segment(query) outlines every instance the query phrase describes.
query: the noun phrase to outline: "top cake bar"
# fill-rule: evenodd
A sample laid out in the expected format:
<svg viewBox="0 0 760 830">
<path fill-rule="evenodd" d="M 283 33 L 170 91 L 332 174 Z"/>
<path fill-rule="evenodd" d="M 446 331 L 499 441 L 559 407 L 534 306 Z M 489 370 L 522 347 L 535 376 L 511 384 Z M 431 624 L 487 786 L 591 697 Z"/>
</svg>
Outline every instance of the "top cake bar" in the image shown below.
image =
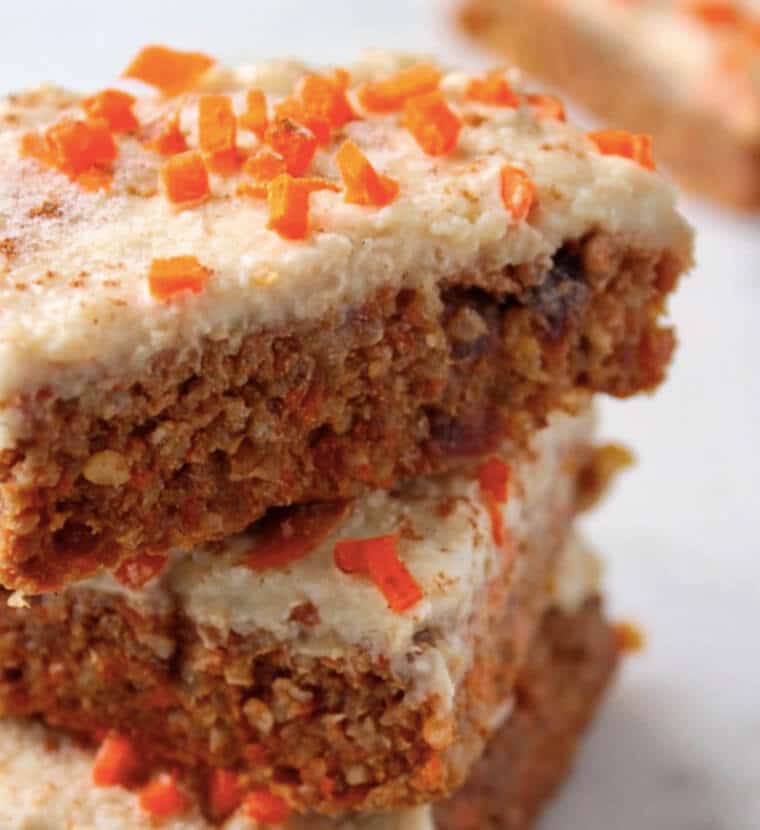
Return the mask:
<svg viewBox="0 0 760 830">
<path fill-rule="evenodd" d="M 623 396 L 655 387 L 663 377 L 675 338 L 662 323 L 665 301 L 691 257 L 691 234 L 675 208 L 671 188 L 655 173 L 648 137 L 617 132 L 585 133 L 566 124 L 561 101 L 527 90 L 517 74 L 501 71 L 478 75 L 444 71 L 433 63 L 379 53 L 350 69 L 313 72 L 291 61 L 224 70 L 203 55 L 149 46 L 134 59 L 119 87 L 84 97 L 50 87 L 7 97 L 0 113 L 0 583 L 27 593 L 44 592 L 134 556 L 194 545 L 239 531 L 273 506 L 346 498 L 414 475 L 442 471 L 495 446 L 505 434 L 527 437 L 554 408 L 574 409 L 593 390 Z"/>
</svg>

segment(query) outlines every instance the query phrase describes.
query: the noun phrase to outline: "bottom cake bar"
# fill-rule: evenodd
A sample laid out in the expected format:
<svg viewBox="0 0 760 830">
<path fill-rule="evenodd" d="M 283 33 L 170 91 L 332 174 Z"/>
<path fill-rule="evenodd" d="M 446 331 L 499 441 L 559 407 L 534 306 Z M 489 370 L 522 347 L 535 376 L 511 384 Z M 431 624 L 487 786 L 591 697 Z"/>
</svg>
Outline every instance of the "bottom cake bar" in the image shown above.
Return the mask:
<svg viewBox="0 0 760 830">
<path fill-rule="evenodd" d="M 161 830 L 250 830 L 275 824 L 290 830 L 527 830 L 567 774 L 581 737 L 617 665 L 620 649 L 614 630 L 606 621 L 598 597 L 589 598 L 572 608 L 582 592 L 569 585 L 564 607 L 556 606 L 546 613 L 518 679 L 511 709 L 504 712 L 504 721 L 464 787 L 452 798 L 439 804 L 373 816 L 359 815 L 343 819 L 302 816 L 269 816 L 276 821 L 257 821 L 247 815 L 248 801 L 222 825 L 212 825 L 189 800 L 180 816 L 168 817 L 160 822 Z M 147 816 L 141 804 L 142 794 L 117 787 L 99 789 L 91 783 L 95 752 L 80 747 L 37 724 L 10 719 L 0 723 L 0 826 L 6 830 L 151 830 L 156 826 L 156 816 Z"/>
</svg>

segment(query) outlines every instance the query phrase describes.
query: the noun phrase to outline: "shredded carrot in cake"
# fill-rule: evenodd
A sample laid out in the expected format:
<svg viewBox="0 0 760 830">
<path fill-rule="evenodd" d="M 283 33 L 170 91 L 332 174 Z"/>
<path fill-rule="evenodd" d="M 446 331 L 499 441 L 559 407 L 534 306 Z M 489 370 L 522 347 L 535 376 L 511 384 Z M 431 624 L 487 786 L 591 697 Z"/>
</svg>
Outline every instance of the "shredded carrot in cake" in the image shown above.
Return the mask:
<svg viewBox="0 0 760 830">
<path fill-rule="evenodd" d="M 397 550 L 398 536 L 394 534 L 368 539 L 339 540 L 334 547 L 334 560 L 337 567 L 343 572 L 368 576 L 383 594 L 391 609 L 400 613 L 417 604 L 423 597 L 420 587 L 399 557 Z"/>
<path fill-rule="evenodd" d="M 246 796 L 244 803 L 244 810 L 249 817 L 261 823 L 275 825 L 284 823 L 292 814 L 292 810 L 284 799 L 266 788 L 261 787 L 255 789 Z"/>
<path fill-rule="evenodd" d="M 114 89 L 107 89 L 84 99 L 81 103 L 90 118 L 102 118 L 108 123 L 110 130 L 116 133 L 134 132 L 139 126 L 139 122 L 133 111 L 133 106 L 136 101 L 135 97 L 123 91 Z"/>
<path fill-rule="evenodd" d="M 536 114 L 539 119 L 555 120 L 562 122 L 566 122 L 566 114 L 563 102 L 557 97 L 552 95 L 535 93 L 525 95 L 526 101 Z"/>
<path fill-rule="evenodd" d="M 211 275 L 211 271 L 200 263 L 195 256 L 178 256 L 174 257 L 154 259 L 151 263 L 149 274 L 149 285 L 152 296 L 161 300 L 166 300 L 181 292 L 188 291 L 194 294 L 202 293 Z"/>
<path fill-rule="evenodd" d="M 253 196 L 260 198 L 266 198 L 268 191 L 268 184 L 278 176 L 287 172 L 286 164 L 283 157 L 269 149 L 263 148 L 254 155 L 247 159 L 243 166 L 243 172 L 253 180 L 239 183 L 237 190 L 239 195 Z"/>
<path fill-rule="evenodd" d="M 241 127 L 254 133 L 261 138 L 263 138 L 269 122 L 268 113 L 267 101 L 265 93 L 258 89 L 250 89 L 247 93 L 246 101 L 247 107 L 245 112 L 240 115 L 239 122 Z"/>
<path fill-rule="evenodd" d="M 588 136 L 602 154 L 621 156 L 632 160 L 644 167 L 651 170 L 656 169 L 652 154 L 652 140 L 650 136 L 642 134 L 635 134 L 622 130 L 608 129 L 589 133 Z"/>
<path fill-rule="evenodd" d="M 324 541 L 338 524 L 348 515 L 350 504 L 346 502 L 307 505 L 282 511 L 274 511 L 259 523 L 255 546 L 248 556 L 246 561 L 249 568 L 257 572 L 283 567 L 306 557 Z"/>
<path fill-rule="evenodd" d="M 114 573 L 115 578 L 124 586 L 133 590 L 139 590 L 163 571 L 168 561 L 168 556 L 159 554 L 157 555 L 143 555 L 124 562 Z"/>
<path fill-rule="evenodd" d="M 140 766 L 138 754 L 129 739 L 117 734 L 109 734 L 104 739 L 96 755 L 92 771 L 92 779 L 95 787 L 103 787 L 128 786 L 132 781 Z"/>
<path fill-rule="evenodd" d="M 176 96 L 193 88 L 204 73 L 215 63 L 214 59 L 202 53 L 178 51 L 162 45 L 150 45 L 143 48 L 135 57 L 124 72 L 123 77 L 141 81 L 156 88 L 168 96 Z"/>
<path fill-rule="evenodd" d="M 161 126 L 159 131 L 154 138 L 146 143 L 146 147 L 163 156 L 170 156 L 185 152 L 188 148 L 187 142 L 185 137 L 181 130 L 179 123 L 179 114 L 174 112 Z"/>
<path fill-rule="evenodd" d="M 508 487 L 511 475 L 510 467 L 505 462 L 498 458 L 494 457 L 482 464 L 478 470 L 478 479 L 480 487 L 484 492 L 488 492 L 499 502 L 506 502 L 508 498 Z"/>
<path fill-rule="evenodd" d="M 437 90 L 443 74 L 440 69 L 431 63 L 420 63 L 411 67 L 404 69 L 385 79 L 368 83 L 361 87 L 358 94 L 359 100 L 363 107 L 371 112 L 382 113 L 388 113 L 400 110 L 408 99 Z"/>
<path fill-rule="evenodd" d="M 176 774 L 168 773 L 160 773 L 139 791 L 139 802 L 142 809 L 153 817 L 159 819 L 170 818 L 184 813 L 190 806 L 190 801 L 178 786 Z"/>
<path fill-rule="evenodd" d="M 237 146 L 237 121 L 230 96 L 214 94 L 201 96 L 198 105 L 198 124 L 199 146 L 207 161 L 208 166 L 215 171 L 222 173 L 230 172 L 238 166 L 240 159 Z"/>
<path fill-rule="evenodd" d="M 213 769 L 209 785 L 208 801 L 212 818 L 218 821 L 226 818 L 237 810 L 242 803 L 244 794 L 241 787 L 238 774 L 231 770 L 219 769 Z"/>
<path fill-rule="evenodd" d="M 346 139 L 336 154 L 336 160 L 345 188 L 345 201 L 350 203 L 368 206 L 384 206 L 390 204 L 397 197 L 399 190 L 398 182 L 386 176 L 379 174 L 354 142 Z"/>
<path fill-rule="evenodd" d="M 451 153 L 457 146 L 462 124 L 461 120 L 449 107 L 443 95 L 439 91 L 407 99 L 404 109 L 404 123 L 424 152 L 432 156 L 443 156 Z"/>
<path fill-rule="evenodd" d="M 514 92 L 501 71 L 495 70 L 488 73 L 485 77 L 472 79 L 468 84 L 465 95 L 469 100 L 488 105 L 514 108 L 518 107 L 520 102 L 518 97 Z"/>
<path fill-rule="evenodd" d="M 526 219 L 537 199 L 536 186 L 530 177 L 520 168 L 510 165 L 505 165 L 501 171 L 501 194 L 503 203 L 511 215 L 514 222 L 519 222 Z"/>
<path fill-rule="evenodd" d="M 200 204 L 210 196 L 210 188 L 207 168 L 199 152 L 191 150 L 171 156 L 166 162 L 161 170 L 161 179 L 167 196 L 170 202 L 180 207 L 190 207 Z"/>
<path fill-rule="evenodd" d="M 271 182 L 268 189 L 269 219 L 268 227 L 284 238 L 295 240 L 304 239 L 308 236 L 309 202 L 311 193 L 324 189 L 336 191 L 341 189 L 327 180 L 316 178 L 299 179 L 287 174 L 281 174 Z"/>
<path fill-rule="evenodd" d="M 303 126 L 289 119 L 282 119 L 271 125 L 266 132 L 266 139 L 275 152 L 284 158 L 288 173 L 292 176 L 302 176 L 308 169 L 316 152 L 318 141 L 311 131 Z"/>
</svg>

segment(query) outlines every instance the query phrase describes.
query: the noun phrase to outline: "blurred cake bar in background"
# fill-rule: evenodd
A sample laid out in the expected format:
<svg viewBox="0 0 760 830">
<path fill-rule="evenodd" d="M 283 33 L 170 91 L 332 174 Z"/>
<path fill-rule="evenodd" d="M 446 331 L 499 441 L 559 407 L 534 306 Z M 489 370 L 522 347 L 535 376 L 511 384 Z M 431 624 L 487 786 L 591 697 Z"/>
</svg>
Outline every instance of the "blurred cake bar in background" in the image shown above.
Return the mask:
<svg viewBox="0 0 760 830">
<path fill-rule="evenodd" d="M 292 61 L 226 70 L 203 55 L 148 46 L 125 72 L 138 96 L 118 88 L 83 97 L 49 87 L 8 97 L 0 108 L 0 583 L 28 594 L 56 590 L 103 567 L 116 570 L 135 558 L 203 545 L 241 531 L 271 508 L 353 498 L 415 476 L 457 469 L 497 447 L 504 436 L 523 442 L 555 409 L 576 410 L 591 392 L 626 396 L 660 384 L 675 340 L 664 318 L 666 299 L 691 259 L 691 234 L 676 210 L 671 189 L 655 171 L 647 136 L 607 131 L 588 134 L 566 123 L 561 101 L 532 91 L 504 72 L 471 75 L 383 55 L 347 70 L 315 73 Z M 716 154 L 710 166 L 727 182 L 734 173 Z"/>
<path fill-rule="evenodd" d="M 650 133 L 655 139 L 656 157 L 666 163 L 685 186 L 729 205 L 745 209 L 760 209 L 760 6 L 751 0 L 466 0 L 460 14 L 460 23 L 470 34 L 533 74 L 555 85 L 606 121 L 628 129 Z"/>
</svg>

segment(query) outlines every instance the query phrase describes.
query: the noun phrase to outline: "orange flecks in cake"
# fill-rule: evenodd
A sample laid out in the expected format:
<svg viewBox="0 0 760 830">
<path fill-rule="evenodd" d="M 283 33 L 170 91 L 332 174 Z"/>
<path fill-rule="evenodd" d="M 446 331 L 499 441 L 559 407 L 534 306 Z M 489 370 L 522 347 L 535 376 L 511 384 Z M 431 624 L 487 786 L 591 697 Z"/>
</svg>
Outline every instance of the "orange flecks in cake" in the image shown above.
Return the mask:
<svg viewBox="0 0 760 830">
<path fill-rule="evenodd" d="M 209 808 L 213 819 L 218 820 L 226 818 L 238 809 L 243 800 L 243 793 L 240 783 L 238 774 L 231 770 L 215 769 L 211 775 L 208 796 Z"/>
<path fill-rule="evenodd" d="M 368 206 L 384 206 L 394 201 L 399 191 L 399 186 L 398 182 L 386 176 L 379 174 L 353 141 L 347 140 L 342 145 L 335 156 L 345 188 L 345 200 L 350 203 Z"/>
<path fill-rule="evenodd" d="M 202 265 L 194 256 L 177 256 L 175 257 L 154 259 L 151 263 L 149 275 L 149 285 L 152 296 L 157 299 L 166 300 L 181 292 L 188 291 L 199 295 L 204 289 L 211 274 L 210 270 Z"/>
<path fill-rule="evenodd" d="M 286 800 L 264 787 L 255 789 L 246 796 L 244 803 L 244 811 L 251 818 L 258 822 L 275 825 L 282 824 L 290 817 L 292 811 Z"/>
<path fill-rule="evenodd" d="M 588 136 L 602 154 L 607 155 L 616 155 L 631 159 L 647 169 L 654 170 L 655 164 L 652 155 L 652 140 L 650 136 L 642 134 L 635 134 L 622 130 L 608 129 L 589 133 Z"/>
<path fill-rule="evenodd" d="M 530 177 L 521 169 L 511 165 L 506 165 L 501 169 L 500 182 L 502 200 L 513 221 L 518 222 L 525 220 L 528 216 L 537 198 L 536 186 Z"/>
<path fill-rule="evenodd" d="M 619 621 L 614 624 L 613 628 L 618 646 L 621 651 L 628 652 L 635 652 L 642 651 L 645 647 L 645 637 L 642 631 L 636 624 L 629 621 Z"/>
<path fill-rule="evenodd" d="M 225 95 L 202 95 L 198 104 L 198 132 L 200 149 L 205 156 L 210 167 L 217 172 L 229 172 L 239 164 L 239 156 L 236 143 L 237 135 L 237 121 L 230 97 Z"/>
<path fill-rule="evenodd" d="M 239 195 L 253 196 L 260 198 L 266 198 L 268 191 L 268 184 L 278 176 L 287 172 L 286 164 L 283 157 L 269 149 L 263 148 L 247 160 L 243 166 L 244 173 L 250 177 L 251 181 L 244 181 L 239 184 L 237 190 Z"/>
<path fill-rule="evenodd" d="M 425 153 L 432 156 L 443 156 L 451 153 L 457 146 L 462 124 L 460 119 L 449 107 L 443 95 L 439 91 L 408 99 L 404 108 L 404 123 Z"/>
<path fill-rule="evenodd" d="M 247 92 L 246 101 L 247 106 L 246 111 L 241 114 L 239 118 L 239 123 L 242 128 L 250 131 L 263 138 L 269 122 L 267 102 L 266 96 L 263 91 L 256 89 L 252 89 Z"/>
<path fill-rule="evenodd" d="M 129 786 L 140 767 L 140 761 L 137 753 L 130 740 L 117 734 L 109 734 L 103 741 L 96 755 L 92 771 L 92 779 L 95 787 L 102 787 Z"/>
<path fill-rule="evenodd" d="M 190 806 L 190 801 L 178 786 L 176 775 L 168 773 L 160 773 L 139 791 L 139 802 L 142 809 L 154 818 L 161 819 L 173 817 L 184 813 Z"/>
<path fill-rule="evenodd" d="M 133 590 L 139 590 L 163 571 L 168 561 L 168 557 L 164 555 L 143 555 L 124 562 L 114 573 L 115 578 L 126 587 Z"/>
<path fill-rule="evenodd" d="M 687 0 L 685 7 L 690 14 L 701 22 L 712 27 L 738 27 L 742 22 L 744 16 L 735 3 L 728 0 Z"/>
<path fill-rule="evenodd" d="M 511 475 L 510 467 L 505 462 L 495 457 L 490 459 L 481 465 L 478 470 L 478 479 L 480 487 L 483 491 L 490 493 L 499 502 L 503 503 L 507 501 L 508 497 L 509 483 Z"/>
<path fill-rule="evenodd" d="M 201 155 L 196 151 L 188 151 L 171 156 L 161 170 L 161 178 L 168 200 L 179 207 L 190 207 L 200 204 L 210 196 L 210 190 L 208 172 Z"/>
<path fill-rule="evenodd" d="M 398 72 L 390 77 L 363 85 L 358 93 L 360 102 L 364 108 L 371 112 L 386 113 L 400 110 L 408 99 L 417 96 L 437 90 L 443 74 L 440 69 L 431 63 L 420 63 Z"/>
<path fill-rule="evenodd" d="M 167 96 L 174 96 L 193 88 L 202 75 L 215 63 L 214 59 L 202 53 L 178 51 L 162 45 L 150 45 L 145 47 L 138 53 L 124 72 L 123 77 L 139 80 L 158 89 Z"/>
<path fill-rule="evenodd" d="M 397 612 L 402 612 L 418 603 L 423 597 L 422 591 L 414 578 L 399 557 L 397 551 L 398 535 L 388 535 L 367 539 L 353 539 L 337 541 L 334 550 L 334 559 L 337 567 L 343 572 L 368 576 L 383 594 L 390 608 Z"/>
<path fill-rule="evenodd" d="M 282 119 L 271 125 L 266 132 L 266 140 L 274 150 L 284 158 L 288 173 L 292 176 L 302 176 L 309 167 L 317 149 L 317 139 L 311 131 L 303 126 L 289 119 Z"/>
<path fill-rule="evenodd" d="M 309 200 L 311 193 L 323 189 L 339 191 L 339 187 L 326 180 L 317 178 L 299 179 L 287 174 L 282 174 L 271 182 L 268 189 L 269 217 L 268 227 L 284 238 L 296 240 L 305 239 L 308 234 Z"/>
<path fill-rule="evenodd" d="M 249 553 L 246 562 L 249 568 L 255 571 L 263 571 L 284 566 L 304 558 L 320 545 L 347 515 L 351 506 L 346 502 L 338 502 L 333 504 L 320 504 L 308 505 L 283 511 L 275 511 L 260 522 L 254 549 Z"/>
<path fill-rule="evenodd" d="M 82 105 L 90 118 L 102 118 L 107 122 L 111 130 L 115 133 L 132 132 L 138 128 L 139 123 L 133 111 L 133 106 L 136 100 L 133 96 L 123 91 L 114 89 L 107 89 L 82 100 Z"/>
<path fill-rule="evenodd" d="M 535 93 L 525 95 L 526 101 L 536 114 L 539 119 L 555 120 L 562 122 L 566 122 L 566 114 L 563 102 L 557 97 L 552 95 Z"/>
<path fill-rule="evenodd" d="M 146 147 L 163 156 L 170 156 L 185 152 L 188 148 L 187 142 L 179 124 L 179 117 L 178 113 L 174 113 L 161 125 L 155 137 L 146 143 Z"/>
<path fill-rule="evenodd" d="M 500 70 L 494 70 L 482 78 L 474 78 L 468 84 L 465 95 L 469 100 L 488 105 L 515 108 L 519 106 L 519 100 Z"/>
</svg>

